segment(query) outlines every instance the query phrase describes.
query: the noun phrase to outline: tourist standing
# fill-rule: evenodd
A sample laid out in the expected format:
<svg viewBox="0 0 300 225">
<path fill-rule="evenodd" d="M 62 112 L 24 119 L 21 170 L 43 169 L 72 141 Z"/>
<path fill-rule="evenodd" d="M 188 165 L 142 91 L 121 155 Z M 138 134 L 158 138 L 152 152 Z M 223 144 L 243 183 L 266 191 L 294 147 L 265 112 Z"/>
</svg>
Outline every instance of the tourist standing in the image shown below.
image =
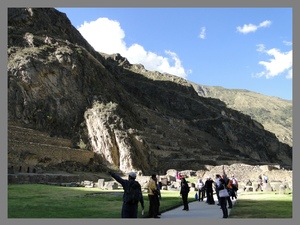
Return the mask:
<svg viewBox="0 0 300 225">
<path fill-rule="evenodd" d="M 153 174 L 150 178 L 148 185 L 148 189 L 149 207 L 149 217 L 152 218 L 161 218 L 157 215 L 158 213 L 158 206 L 159 204 L 157 195 L 158 195 L 157 185 L 157 181 L 156 174 Z"/>
<path fill-rule="evenodd" d="M 201 180 L 203 179 L 198 179 L 197 187 L 198 189 L 198 201 L 203 201 L 203 200 L 205 196 L 205 185 L 203 181 Z"/>
<path fill-rule="evenodd" d="M 229 197 L 228 191 L 227 191 L 224 179 L 220 179 L 219 181 L 219 185 L 215 188 L 218 190 L 219 194 L 219 201 L 223 214 L 223 218 L 228 218 L 227 200 L 227 197 Z"/>
<path fill-rule="evenodd" d="M 268 179 L 267 175 L 263 174 L 264 179 L 264 183 L 268 183 Z"/>
<path fill-rule="evenodd" d="M 187 182 L 185 178 L 183 176 L 181 179 L 181 183 L 180 194 L 182 197 L 183 204 L 184 206 L 183 210 L 189 211 L 188 198 L 188 194 L 190 190 L 190 187 L 189 187 Z"/>
<path fill-rule="evenodd" d="M 124 190 L 123 198 L 123 202 L 121 216 L 123 218 L 137 218 L 138 210 L 138 204 L 140 201 L 143 211 L 144 209 L 144 202 L 142 193 L 141 186 L 135 179 L 136 179 L 136 173 L 132 172 L 130 172 L 128 176 L 128 180 L 122 178 L 118 175 L 112 172 L 109 172 L 109 173 L 115 180 L 121 184 Z M 137 190 L 139 190 L 139 194 L 140 196 L 139 201 L 132 203 L 127 202 L 127 194 L 131 185 L 136 187 Z"/>
<path fill-rule="evenodd" d="M 233 173 L 232 176 L 230 180 L 233 181 L 231 183 L 232 189 L 234 193 L 232 194 L 234 194 L 232 198 L 232 199 L 235 198 L 236 200 L 237 196 L 238 186 L 238 182 Z"/>
<path fill-rule="evenodd" d="M 215 179 L 215 183 L 214 181 L 216 194 L 217 195 L 218 203 L 217 205 L 220 205 L 219 200 L 219 192 L 217 187 L 219 186 L 220 174 L 216 174 Z"/>
<path fill-rule="evenodd" d="M 157 215 L 161 215 L 160 210 L 159 212 L 160 204 L 161 197 L 161 193 L 160 189 L 161 191 L 161 187 L 158 181 L 157 183 L 157 180 L 159 179 L 156 179 L 157 192 L 158 193 L 154 195 L 157 197 L 157 204 L 158 202 L 157 209 Z"/>
<path fill-rule="evenodd" d="M 207 203 L 210 204 L 215 204 L 215 202 L 213 196 L 213 185 L 214 181 L 212 180 L 210 176 L 208 176 L 206 181 L 205 184 L 206 193 L 207 199 Z"/>
<path fill-rule="evenodd" d="M 222 171 L 223 169 L 222 179 L 224 180 L 227 190 L 229 194 L 229 196 L 227 198 L 228 206 L 229 204 L 228 208 L 232 208 L 232 202 L 230 197 L 231 193 L 230 189 L 228 188 L 230 187 L 232 188 L 230 184 L 229 186 L 230 179 L 228 179 L 227 174 L 225 172 L 224 166 L 223 164 Z"/>
</svg>

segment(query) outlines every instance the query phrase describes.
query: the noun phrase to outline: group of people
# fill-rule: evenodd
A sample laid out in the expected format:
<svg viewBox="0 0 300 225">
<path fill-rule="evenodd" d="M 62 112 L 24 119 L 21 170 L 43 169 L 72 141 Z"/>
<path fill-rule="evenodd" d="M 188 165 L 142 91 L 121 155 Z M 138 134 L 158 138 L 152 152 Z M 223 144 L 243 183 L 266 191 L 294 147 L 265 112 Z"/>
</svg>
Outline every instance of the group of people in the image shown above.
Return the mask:
<svg viewBox="0 0 300 225">
<path fill-rule="evenodd" d="M 201 179 L 199 179 L 197 184 L 198 192 L 198 197 L 197 195 L 199 201 L 204 201 L 206 195 L 206 204 L 216 204 L 213 195 L 215 189 L 218 201 L 218 204 L 222 210 L 223 214 L 223 218 L 228 218 L 227 202 L 228 204 L 228 208 L 232 208 L 232 199 L 237 198 L 238 183 L 236 178 L 232 175 L 229 179 L 226 174 L 223 165 L 223 175 L 217 174 L 214 181 L 209 175 L 205 181 L 205 182 Z M 121 184 L 124 190 L 123 199 L 121 218 L 138 218 L 138 205 L 140 202 L 143 212 L 144 210 L 144 201 L 142 193 L 141 185 L 136 181 L 136 173 L 132 172 L 128 174 L 128 179 L 123 179 L 118 175 L 112 172 L 109 172 L 114 179 Z M 161 197 L 160 188 L 156 174 L 153 174 L 150 178 L 148 185 L 149 213 L 149 218 L 159 218 L 160 213 L 159 210 Z M 187 181 L 182 175 L 179 179 L 180 179 L 180 194 L 182 198 L 183 204 L 183 210 L 189 211 L 188 199 L 188 195 L 190 191 L 190 188 Z M 131 183 L 135 183 L 138 187 L 138 200 L 134 201 L 134 203 L 128 203 L 127 197 Z"/>
<path fill-rule="evenodd" d="M 232 208 L 232 200 L 237 198 L 238 182 L 234 175 L 232 174 L 231 178 L 228 178 L 223 165 L 222 169 L 223 171 L 223 175 L 217 174 L 216 173 L 215 180 L 214 180 L 209 176 L 208 175 L 205 181 L 204 181 L 200 178 L 198 181 L 197 185 L 198 191 L 197 197 L 199 202 L 204 200 L 204 199 L 206 195 L 206 203 L 211 205 L 215 204 L 215 201 L 213 196 L 214 190 L 216 193 L 218 201 L 217 205 L 219 205 L 222 210 L 223 214 L 223 218 L 227 218 L 228 216 L 227 204 L 228 202 L 228 208 Z"/>
</svg>

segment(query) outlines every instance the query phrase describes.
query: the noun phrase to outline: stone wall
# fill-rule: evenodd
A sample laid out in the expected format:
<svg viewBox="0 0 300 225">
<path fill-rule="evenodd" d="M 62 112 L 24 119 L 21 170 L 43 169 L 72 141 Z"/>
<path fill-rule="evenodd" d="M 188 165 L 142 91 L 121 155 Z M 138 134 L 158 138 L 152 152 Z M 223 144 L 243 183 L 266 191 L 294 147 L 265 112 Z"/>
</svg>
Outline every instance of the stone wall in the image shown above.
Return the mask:
<svg viewBox="0 0 300 225">
<path fill-rule="evenodd" d="M 67 162 L 76 162 L 81 164 L 86 165 L 95 157 L 93 152 L 63 147 L 47 145 L 43 145 L 32 143 L 25 143 L 11 142 L 9 141 L 8 161 L 8 165 L 9 173 L 21 172 L 25 172 L 29 173 L 31 172 L 36 173 L 39 168 L 43 168 L 57 164 Z"/>
<path fill-rule="evenodd" d="M 64 170 L 68 169 L 66 165 L 78 165 L 85 166 L 89 165 L 91 161 L 93 161 L 95 152 L 73 148 L 70 140 L 56 137 L 50 137 L 49 134 L 20 126 L 9 121 L 8 128 L 8 174 L 25 173 L 42 173 L 50 169 L 55 169 L 56 166 L 61 167 L 66 167 L 62 169 Z"/>
<path fill-rule="evenodd" d="M 9 174 L 8 177 L 8 184 L 37 184 L 35 183 L 42 184 L 57 184 L 61 185 L 63 183 L 79 182 L 83 179 L 78 175 L 68 175 L 48 174 L 35 174 L 29 173 L 27 174 L 22 173 L 18 174 Z"/>
</svg>

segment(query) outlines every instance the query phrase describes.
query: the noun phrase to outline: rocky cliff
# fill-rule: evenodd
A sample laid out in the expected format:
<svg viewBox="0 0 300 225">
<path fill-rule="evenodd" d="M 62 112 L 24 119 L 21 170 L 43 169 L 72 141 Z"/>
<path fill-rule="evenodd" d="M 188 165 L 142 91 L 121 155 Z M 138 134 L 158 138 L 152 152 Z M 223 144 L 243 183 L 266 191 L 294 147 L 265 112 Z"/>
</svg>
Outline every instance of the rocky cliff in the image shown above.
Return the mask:
<svg viewBox="0 0 300 225">
<path fill-rule="evenodd" d="M 22 152 L 30 152 L 33 147 L 26 141 L 22 141 L 22 147 L 13 147 L 18 140 L 13 133 L 12 124 L 39 132 L 46 132 L 50 138 L 60 138 L 71 141 L 70 147 L 74 152 L 78 149 L 95 153 L 93 160 L 85 161 L 83 168 L 91 171 L 100 170 L 106 167 L 117 169 L 126 172 L 132 170 L 140 170 L 145 174 L 156 172 L 162 173 L 170 168 L 199 170 L 206 165 L 216 165 L 237 163 L 258 164 L 274 163 L 292 169 L 292 147 L 279 141 L 274 134 L 264 129 L 261 123 L 238 111 L 228 108 L 224 102 L 214 98 L 201 97 L 188 81 L 175 76 L 146 70 L 142 65 L 133 65 L 125 58 L 118 54 L 112 55 L 96 52 L 72 25 L 66 15 L 52 8 L 9 8 L 8 13 L 8 121 L 9 126 L 8 167 L 19 167 L 21 162 L 24 167 L 38 167 L 46 170 L 62 164 L 66 158 L 61 158 L 58 163 L 49 156 L 50 164 L 38 159 L 29 161 L 24 158 Z M 71 169 L 69 159 L 64 164 L 66 169 Z M 97 163 L 104 166 L 95 167 Z M 15 151 L 19 152 L 17 159 Z M 35 154 L 36 158 L 42 157 Z"/>
</svg>

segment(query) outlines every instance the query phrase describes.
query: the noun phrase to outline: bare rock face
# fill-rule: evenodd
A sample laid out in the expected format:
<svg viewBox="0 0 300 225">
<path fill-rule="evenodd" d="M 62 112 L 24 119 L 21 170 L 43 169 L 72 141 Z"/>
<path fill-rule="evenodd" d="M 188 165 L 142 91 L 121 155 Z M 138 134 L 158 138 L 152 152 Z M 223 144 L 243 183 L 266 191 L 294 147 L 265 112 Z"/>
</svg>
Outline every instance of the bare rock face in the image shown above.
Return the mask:
<svg viewBox="0 0 300 225">
<path fill-rule="evenodd" d="M 110 55 L 96 52 L 71 24 L 66 15 L 50 8 L 9 8 L 8 14 L 8 123 L 18 122 L 18 126 L 33 130 L 46 132 L 53 139 L 62 138 L 71 142 L 66 146 L 74 151 L 78 150 L 89 151 L 95 154 L 89 161 L 90 154 L 85 154 L 85 160 L 78 160 L 73 157 L 47 156 L 47 149 L 43 149 L 44 158 L 52 159 L 50 168 L 72 168 L 68 165 L 82 165 L 85 170 L 96 171 L 105 167 L 126 172 L 133 170 L 140 171 L 144 174 L 163 173 L 171 168 L 200 170 L 207 165 L 228 165 L 234 163 L 260 164 L 276 163 L 288 169 L 292 167 L 292 147 L 279 141 L 274 134 L 264 129 L 261 123 L 254 120 L 249 116 L 227 107 L 225 103 L 218 99 L 201 97 L 188 81 L 175 76 L 148 71 L 141 65 L 131 65 L 126 58 L 118 54 Z M 38 148 L 32 146 L 24 130 L 24 139 L 18 140 L 15 130 L 9 124 L 9 165 L 16 167 L 20 166 L 19 157 L 23 151 L 35 153 L 34 160 L 22 159 L 22 167 L 46 167 L 50 166 L 39 159 Z M 45 139 L 45 144 L 36 139 L 39 145 L 52 143 L 51 139 Z M 80 153 L 76 152 L 77 159 Z"/>
</svg>

